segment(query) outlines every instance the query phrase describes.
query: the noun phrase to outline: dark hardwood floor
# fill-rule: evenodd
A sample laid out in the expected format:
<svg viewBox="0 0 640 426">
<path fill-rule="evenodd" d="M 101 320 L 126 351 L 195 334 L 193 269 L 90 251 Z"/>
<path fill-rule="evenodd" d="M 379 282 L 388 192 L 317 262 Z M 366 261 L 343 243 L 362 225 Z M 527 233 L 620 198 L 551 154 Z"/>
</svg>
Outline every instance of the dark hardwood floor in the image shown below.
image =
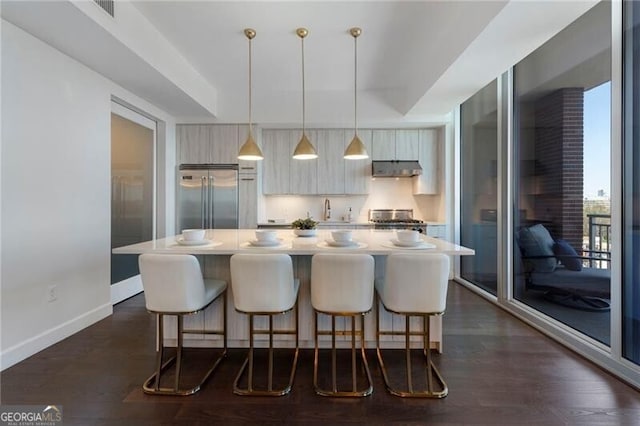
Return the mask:
<svg viewBox="0 0 640 426">
<path fill-rule="evenodd" d="M 232 395 L 232 383 L 244 356 L 244 350 L 233 350 L 200 393 L 189 397 L 145 396 L 140 387 L 154 366 L 154 319 L 145 311 L 143 296 L 137 296 L 116 306 L 112 316 L 2 372 L 0 379 L 2 404 L 62 404 L 65 425 L 252 424 L 348 424 L 512 425 L 640 425 L 640 393 L 459 285 L 451 283 L 447 311 L 444 317 L 444 353 L 434 357 L 449 386 L 449 396 L 441 400 L 407 400 L 391 396 L 385 392 L 374 351 L 369 357 L 374 384 L 373 396 L 361 399 L 336 399 L 316 396 L 312 387 L 313 352 L 309 350 L 302 351 L 292 394 L 281 398 L 243 397 Z M 401 352 L 390 354 L 386 362 L 403 359 Z M 199 352 L 190 358 L 199 360 L 203 353 Z"/>
</svg>

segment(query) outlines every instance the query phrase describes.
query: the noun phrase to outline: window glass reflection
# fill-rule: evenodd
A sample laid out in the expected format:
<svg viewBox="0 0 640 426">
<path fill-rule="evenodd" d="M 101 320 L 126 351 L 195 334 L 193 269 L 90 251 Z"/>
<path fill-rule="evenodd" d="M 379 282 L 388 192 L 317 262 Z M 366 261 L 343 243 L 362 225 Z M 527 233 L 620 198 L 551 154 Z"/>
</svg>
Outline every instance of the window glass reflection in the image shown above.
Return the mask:
<svg viewBox="0 0 640 426">
<path fill-rule="evenodd" d="M 514 297 L 530 306 L 603 343 L 610 345 L 610 255 L 611 251 L 610 180 L 611 25 L 610 2 L 601 2 L 518 64 L 514 70 L 514 169 L 513 245 Z"/>
</svg>

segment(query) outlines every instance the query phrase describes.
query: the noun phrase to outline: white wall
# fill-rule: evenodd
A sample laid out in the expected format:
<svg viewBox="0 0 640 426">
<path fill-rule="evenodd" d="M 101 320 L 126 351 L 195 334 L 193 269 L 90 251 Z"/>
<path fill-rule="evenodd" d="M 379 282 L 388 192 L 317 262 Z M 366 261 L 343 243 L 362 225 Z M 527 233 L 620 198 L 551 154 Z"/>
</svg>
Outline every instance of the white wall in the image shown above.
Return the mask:
<svg viewBox="0 0 640 426">
<path fill-rule="evenodd" d="M 110 300 L 110 107 L 112 94 L 144 108 L 153 108 L 103 77 L 3 20 L 2 25 L 2 90 L 1 225 L 1 315 L 0 368 L 4 369 L 50 345 L 107 316 L 112 312 Z M 56 286 L 57 300 L 48 302 L 49 286 Z M 166 134 L 173 135 L 172 123 L 165 113 L 169 129 Z M 172 150 L 176 143 L 168 139 L 166 143 Z M 161 115 L 162 111 L 149 111 Z"/>
</svg>

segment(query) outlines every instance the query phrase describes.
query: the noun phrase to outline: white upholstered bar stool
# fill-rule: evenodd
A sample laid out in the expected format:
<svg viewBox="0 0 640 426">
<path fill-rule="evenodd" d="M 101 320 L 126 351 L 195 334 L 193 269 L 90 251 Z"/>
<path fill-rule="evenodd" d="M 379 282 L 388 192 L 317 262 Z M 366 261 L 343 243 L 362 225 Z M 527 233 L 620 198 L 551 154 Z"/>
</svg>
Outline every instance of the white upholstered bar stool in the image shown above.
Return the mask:
<svg viewBox="0 0 640 426">
<path fill-rule="evenodd" d="M 449 257 L 441 254 L 402 253 L 387 255 L 385 281 L 376 281 L 377 300 L 379 299 L 386 311 L 405 316 L 405 331 L 381 331 L 379 314 L 380 306 L 377 301 L 376 318 L 376 338 L 378 358 L 387 390 L 394 395 L 404 397 L 444 398 L 448 393 L 447 386 L 431 359 L 430 340 L 430 316 L 441 315 L 445 312 L 449 271 Z M 402 390 L 392 387 L 383 360 L 380 339 L 380 335 L 401 335 L 405 337 L 406 364 L 406 374 L 407 388 Z M 423 342 L 423 353 L 426 363 L 426 389 L 414 390 L 412 375 L 410 336 L 421 335 Z M 410 320 L 412 316 L 421 317 L 423 321 L 423 332 L 410 332 Z M 434 390 L 433 381 L 434 373 L 439 384 L 440 390 Z"/>
<path fill-rule="evenodd" d="M 374 258 L 368 254 L 322 253 L 313 256 L 312 260 L 311 283 L 311 302 L 315 312 L 315 339 L 314 372 L 313 382 L 316 393 L 323 396 L 352 397 L 369 396 L 373 390 L 371 376 L 365 352 L 365 340 L 364 315 L 372 309 L 374 289 Z M 351 390 L 339 390 L 337 386 L 336 335 L 351 335 Z M 331 335 L 332 340 L 331 353 L 331 361 L 332 385 L 331 389 L 322 388 L 318 385 L 319 335 Z M 360 337 L 360 350 L 362 362 L 368 383 L 364 388 L 358 389 L 356 373 L 356 336 Z M 336 317 L 351 317 L 351 331 L 336 331 Z M 332 324 L 331 331 L 318 329 L 318 314 L 330 315 Z M 360 330 L 356 331 L 355 320 L 358 315 L 361 319 Z"/>
<path fill-rule="evenodd" d="M 285 254 L 236 254 L 231 257 L 230 263 L 231 271 L 231 286 L 236 311 L 249 315 L 249 352 L 234 382 L 234 393 L 240 395 L 267 396 L 281 396 L 290 392 L 295 375 L 299 351 L 298 316 L 297 300 L 299 288 L 299 280 L 294 278 L 291 256 Z M 273 382 L 273 335 L 295 335 L 295 351 L 288 384 L 284 388 L 274 389 Z M 258 389 L 254 387 L 254 334 L 268 334 L 269 338 L 268 357 L 268 375 L 266 388 Z M 273 317 L 291 311 L 295 306 L 295 325 L 293 330 L 273 330 Z M 269 330 L 255 329 L 254 324 L 255 315 L 264 315 L 269 317 Z M 247 388 L 241 388 L 239 383 L 248 366 Z"/>
<path fill-rule="evenodd" d="M 139 258 L 139 265 L 145 297 L 146 308 L 151 313 L 158 314 L 158 341 L 156 357 L 156 371 L 143 385 L 144 392 L 150 394 L 177 395 L 189 395 L 198 391 L 226 355 L 227 351 L 226 322 L 226 291 L 227 285 L 225 281 L 203 278 L 199 263 L 196 257 L 191 255 L 159 254 L 142 254 Z M 183 334 L 204 334 L 221 335 L 223 339 L 223 350 L 198 384 L 191 388 L 181 388 L 180 383 L 182 364 Z M 223 312 L 223 325 L 221 330 L 183 330 L 183 316 L 191 314 L 197 314 L 221 297 Z M 177 342 L 176 355 L 163 363 L 164 341 L 164 315 L 177 316 Z M 161 387 L 160 383 L 162 375 L 175 362 L 174 387 Z"/>
</svg>

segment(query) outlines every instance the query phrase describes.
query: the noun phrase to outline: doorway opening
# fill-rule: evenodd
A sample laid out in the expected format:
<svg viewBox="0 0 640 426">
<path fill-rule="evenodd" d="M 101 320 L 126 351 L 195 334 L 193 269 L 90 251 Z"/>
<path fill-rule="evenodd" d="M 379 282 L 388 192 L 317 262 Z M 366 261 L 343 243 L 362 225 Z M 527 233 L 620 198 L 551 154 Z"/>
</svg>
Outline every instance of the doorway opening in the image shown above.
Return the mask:
<svg viewBox="0 0 640 426">
<path fill-rule="evenodd" d="M 156 122 L 136 112 L 112 101 L 111 126 L 111 249 L 150 240 L 156 235 L 155 211 L 155 180 Z M 111 275 L 112 303 L 117 303 L 142 291 L 138 265 L 138 255 L 111 254 Z"/>
</svg>

